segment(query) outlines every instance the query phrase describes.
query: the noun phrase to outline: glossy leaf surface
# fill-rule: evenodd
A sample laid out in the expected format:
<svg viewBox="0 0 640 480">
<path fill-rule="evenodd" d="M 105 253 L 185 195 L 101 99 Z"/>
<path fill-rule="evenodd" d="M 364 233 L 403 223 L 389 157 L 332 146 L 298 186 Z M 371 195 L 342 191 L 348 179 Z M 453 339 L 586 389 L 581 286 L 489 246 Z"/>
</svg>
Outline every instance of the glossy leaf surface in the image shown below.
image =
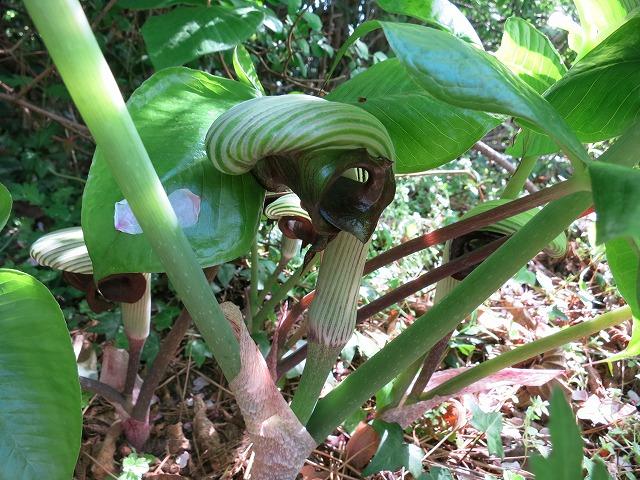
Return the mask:
<svg viewBox="0 0 640 480">
<path fill-rule="evenodd" d="M 249 53 L 243 45 L 239 45 L 235 47 L 233 54 L 233 60 L 234 70 L 240 82 L 244 83 L 249 86 L 256 89 L 264 96 L 265 92 L 261 83 Z"/>
<path fill-rule="evenodd" d="M 588 158 L 584 148 L 558 113 L 534 90 L 510 71 L 496 58 L 444 32 L 420 26 L 385 22 L 382 26 L 390 45 L 413 79 L 432 95 L 442 101 L 461 107 L 513 116 L 523 120 L 550 134 L 575 165 L 581 162 L 588 163 Z"/>
<path fill-rule="evenodd" d="M 0 269 L 0 322 L 2 330 L 0 337 L 0 444 L 1 478 L 22 480 L 59 479 L 72 478 L 80 446 L 82 418 L 80 400 L 80 390 L 74 353 L 64 317 L 56 301 L 46 287 L 30 276 L 14 270 Z"/>
<path fill-rule="evenodd" d="M 2 230 L 6 224 L 10 215 L 11 210 L 12 206 L 12 198 L 9 192 L 4 185 L 0 183 L 0 230 Z"/>
<path fill-rule="evenodd" d="M 478 140 L 499 123 L 497 119 L 484 113 L 451 106 L 432 97 L 412 80 L 398 59 L 390 59 L 377 64 L 343 84 L 327 96 L 328 100 L 350 103 L 364 109 L 376 117 L 386 128 L 394 144 L 396 155 L 395 173 L 408 173 L 424 171 L 437 167 L 454 159 L 466 151 Z"/>
<path fill-rule="evenodd" d="M 252 36 L 264 20 L 264 12 L 255 8 L 247 7 L 232 9 L 224 7 L 215 6 L 211 7 L 179 7 L 165 14 L 150 17 L 141 29 L 150 59 L 157 70 L 167 67 L 182 65 L 203 55 L 230 49 Z"/>
<path fill-rule="evenodd" d="M 482 43 L 475 30 L 469 21 L 456 6 L 447 0 L 377 0 L 380 7 L 390 13 L 405 15 L 418 19 L 432 26 L 441 28 L 458 37 L 482 48 Z"/>
<path fill-rule="evenodd" d="M 558 52 L 548 38 L 527 21 L 517 17 L 511 17 L 505 22 L 503 35 L 500 47 L 494 55 L 515 74 L 538 92 L 542 93 L 563 76 L 567 70 L 562 61 Z"/>
<path fill-rule="evenodd" d="M 568 73 L 545 93 L 545 97 L 563 117 L 582 142 L 594 142 L 608 139 L 620 135 L 640 114 L 640 10 L 570 69 Z M 513 155 L 540 155 L 556 152 L 557 148 L 548 137 L 536 132 L 527 131 L 519 135 L 514 145 L 508 152 Z"/>
<path fill-rule="evenodd" d="M 155 74 L 135 91 L 128 103 L 128 107 L 146 148 L 166 191 L 170 194 L 179 189 L 185 188 L 200 197 L 200 211 L 197 224 L 184 230 L 203 266 L 226 262 L 248 251 L 256 230 L 264 193 L 251 175 L 229 176 L 217 172 L 206 155 L 203 140 L 212 121 L 232 106 L 255 95 L 256 91 L 240 83 L 185 68 L 171 68 Z M 123 198 L 98 147 L 91 169 L 83 198 L 82 223 L 86 243 L 93 262 L 94 272 L 98 279 L 110 274 L 128 272 L 163 272 L 163 267 L 143 235 L 132 235 L 118 231 L 114 227 L 114 204 Z"/>
</svg>

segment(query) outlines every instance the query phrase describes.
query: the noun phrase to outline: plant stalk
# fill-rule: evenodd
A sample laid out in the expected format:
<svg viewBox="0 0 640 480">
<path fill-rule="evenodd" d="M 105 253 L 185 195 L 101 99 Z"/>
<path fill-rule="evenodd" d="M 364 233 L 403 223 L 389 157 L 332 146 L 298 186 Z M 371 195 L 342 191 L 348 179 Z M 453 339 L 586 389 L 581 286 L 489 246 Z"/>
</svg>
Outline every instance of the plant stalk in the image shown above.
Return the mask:
<svg viewBox="0 0 640 480">
<path fill-rule="evenodd" d="M 116 82 L 101 52 L 78 0 L 25 0 L 26 7 L 76 105 L 107 161 L 113 176 L 136 216 L 151 246 L 161 261 L 178 294 L 186 306 L 228 380 L 234 379 L 240 368 L 239 345 L 206 280 L 195 255 L 181 227 L 130 116 Z"/>
<path fill-rule="evenodd" d="M 316 440 L 321 441 L 345 418 L 358 408 L 372 395 L 418 359 L 478 306 L 568 226 L 590 205 L 592 200 L 589 192 L 577 192 L 548 205 L 503 245 L 464 279 L 457 288 L 404 331 L 380 351 L 351 374 L 335 389 L 319 401 L 307 425 L 307 429 Z"/>
<path fill-rule="evenodd" d="M 146 283 L 145 291 L 140 299 L 134 303 L 121 303 L 122 318 L 125 332 L 129 345 L 128 351 L 129 355 L 125 384 L 123 394 L 130 399 L 133 391 L 140 364 L 140 358 L 150 330 L 151 306 L 151 289 L 150 274 L 146 273 L 144 275 Z"/>
<path fill-rule="evenodd" d="M 514 199 L 518 197 L 522 191 L 525 184 L 530 181 L 528 179 L 538 159 L 538 156 L 524 156 L 522 159 L 516 170 L 508 181 L 501 195 L 501 198 L 508 199 Z"/>
<path fill-rule="evenodd" d="M 603 314 L 595 318 L 567 328 L 548 336 L 516 348 L 484 362 L 468 370 L 441 384 L 437 387 L 420 395 L 418 400 L 428 400 L 435 397 L 453 394 L 487 376 L 546 352 L 559 348 L 568 343 L 594 334 L 605 329 L 621 323 L 631 318 L 632 314 L 629 305 Z"/>
<path fill-rule="evenodd" d="M 292 409 L 303 425 L 311 414 L 324 384 L 338 355 L 351 336 L 355 327 L 357 304 L 362 273 L 368 250 L 369 242 L 363 243 L 350 233 L 340 232 L 334 240 L 330 242 L 324 254 L 319 273 L 315 296 L 310 308 L 307 335 L 309 348 L 307 361 L 299 384 L 291 404 Z"/>
</svg>

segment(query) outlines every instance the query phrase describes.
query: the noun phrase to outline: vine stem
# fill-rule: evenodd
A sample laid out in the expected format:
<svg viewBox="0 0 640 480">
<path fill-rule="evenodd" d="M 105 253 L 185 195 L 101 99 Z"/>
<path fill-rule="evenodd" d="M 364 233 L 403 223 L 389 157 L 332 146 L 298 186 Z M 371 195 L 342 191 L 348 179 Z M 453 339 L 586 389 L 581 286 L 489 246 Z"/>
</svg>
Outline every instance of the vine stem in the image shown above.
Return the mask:
<svg viewBox="0 0 640 480">
<path fill-rule="evenodd" d="M 419 400 L 428 400 L 435 397 L 453 394 L 470 385 L 486 377 L 503 369 L 522 362 L 535 356 L 560 347 L 568 343 L 594 334 L 602 330 L 616 325 L 631 318 L 632 314 L 629 305 L 610 312 L 604 313 L 595 318 L 564 329 L 558 332 L 530 343 L 523 345 L 484 362 L 468 370 L 441 384 L 437 387 L 420 395 Z"/>
<path fill-rule="evenodd" d="M 503 245 L 464 279 L 452 292 L 350 375 L 330 393 L 319 400 L 307 425 L 308 432 L 320 442 L 345 418 L 358 408 L 377 391 L 416 361 L 478 306 L 560 233 L 565 230 L 592 202 L 590 192 L 577 192 L 548 205 Z"/>
<path fill-rule="evenodd" d="M 240 370 L 239 346 L 231 327 L 226 320 L 205 278 L 194 252 L 179 223 L 128 111 L 117 84 L 98 45 L 78 0 L 25 0 L 25 5 L 78 109 L 103 153 L 113 176 L 143 229 L 145 237 L 160 260 L 173 284 L 228 380 L 232 380 Z"/>
</svg>

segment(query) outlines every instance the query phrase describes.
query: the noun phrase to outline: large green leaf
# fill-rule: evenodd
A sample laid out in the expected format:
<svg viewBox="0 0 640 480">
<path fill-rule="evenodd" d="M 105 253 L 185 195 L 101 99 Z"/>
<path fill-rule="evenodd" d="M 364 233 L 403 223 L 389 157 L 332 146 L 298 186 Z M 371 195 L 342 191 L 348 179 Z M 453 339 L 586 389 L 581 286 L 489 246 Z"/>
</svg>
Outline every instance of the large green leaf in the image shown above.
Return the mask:
<svg viewBox="0 0 640 480">
<path fill-rule="evenodd" d="M 253 97 L 256 91 L 240 83 L 182 67 L 176 67 L 156 73 L 136 90 L 128 102 L 128 108 L 164 187 L 169 194 L 180 189 L 187 189 L 200 197 L 200 213 L 196 224 L 185 229 L 185 233 L 203 266 L 226 262 L 248 251 L 256 231 L 264 192 L 251 175 L 228 176 L 217 171 L 207 157 L 204 146 L 205 135 L 214 119 L 235 104 Z M 116 230 L 114 226 L 114 204 L 124 199 L 98 147 L 90 172 L 83 198 L 82 221 L 84 236 L 93 263 L 94 273 L 98 279 L 110 274 L 126 272 L 163 272 L 163 267 L 143 235 L 133 235 Z"/>
<path fill-rule="evenodd" d="M 597 214 L 597 238 L 599 244 L 620 237 L 633 237 L 640 238 L 640 170 L 628 167 L 599 162 L 594 162 L 589 168 L 595 207 Z"/>
<path fill-rule="evenodd" d="M 72 477 L 80 446 L 82 418 L 80 401 L 81 397 L 74 354 L 63 314 L 50 292 L 39 282 L 30 276 L 14 270 L 0 269 L 0 379 L 0 478 L 25 480 L 36 479 L 68 480 Z"/>
<path fill-rule="evenodd" d="M 182 65 L 203 55 L 232 48 L 250 37 L 262 23 L 264 16 L 264 11 L 251 7 L 245 7 L 233 9 L 220 6 L 210 7 L 179 7 L 163 15 L 153 16 L 147 20 L 141 29 L 150 58 L 155 68 L 160 69 L 165 67 Z"/>
<path fill-rule="evenodd" d="M 424 171 L 437 167 L 457 157 L 466 151 L 489 130 L 499 124 L 498 120 L 487 114 L 455 107 L 437 100 L 422 89 L 413 81 L 397 59 L 389 59 L 374 66 L 346 82 L 328 95 L 326 99 L 358 105 L 376 117 L 386 128 L 393 141 L 397 156 L 395 167 L 396 173 L 408 173 Z"/>
<path fill-rule="evenodd" d="M 556 110 L 533 89 L 510 71 L 496 58 L 445 32 L 416 25 L 380 22 L 391 47 L 415 81 L 432 95 L 440 100 L 460 107 L 514 116 L 544 131 L 554 139 L 575 165 L 589 162 L 585 149 Z"/>
<path fill-rule="evenodd" d="M 406 15 L 423 21 L 431 26 L 439 27 L 458 37 L 476 45 L 482 48 L 482 43 L 475 30 L 469 21 L 456 6 L 447 0 L 377 0 L 380 7 L 388 12 L 397 14 Z"/>
<path fill-rule="evenodd" d="M 551 25 L 564 29 L 569 32 L 568 39 L 569 47 L 577 53 L 579 59 L 585 55 L 624 22 L 625 18 L 631 11 L 640 6 L 640 0 L 573 0 L 581 23 L 577 24 L 569 17 L 559 13 L 554 14 L 550 20 Z"/>
<path fill-rule="evenodd" d="M 550 426 L 552 445 L 552 452 L 547 458 L 535 456 L 531 458 L 531 464 L 537 479 L 570 480 L 582 479 L 583 441 L 572 411 L 560 389 L 555 389 L 552 395 L 550 409 Z"/>
<path fill-rule="evenodd" d="M 495 54 L 498 59 L 520 78 L 534 88 L 538 93 L 542 93 L 563 76 L 567 70 L 558 52 L 548 38 L 527 21 L 517 17 L 511 17 L 505 22 L 503 35 L 500 47 Z"/>
<path fill-rule="evenodd" d="M 582 142 L 593 142 L 605 140 L 619 135 L 636 119 L 640 116 L 640 10 L 625 23 L 571 68 L 568 73 L 545 93 L 545 97 L 564 118 Z M 556 152 L 557 148 L 546 136 L 536 132 L 526 131 L 519 135 L 514 145 L 508 152 L 513 155 L 540 155 Z"/>
<path fill-rule="evenodd" d="M 12 205 L 12 198 L 9 192 L 4 185 L 0 183 L 0 230 L 2 230 L 6 224 L 8 220 L 11 211 Z"/>
</svg>

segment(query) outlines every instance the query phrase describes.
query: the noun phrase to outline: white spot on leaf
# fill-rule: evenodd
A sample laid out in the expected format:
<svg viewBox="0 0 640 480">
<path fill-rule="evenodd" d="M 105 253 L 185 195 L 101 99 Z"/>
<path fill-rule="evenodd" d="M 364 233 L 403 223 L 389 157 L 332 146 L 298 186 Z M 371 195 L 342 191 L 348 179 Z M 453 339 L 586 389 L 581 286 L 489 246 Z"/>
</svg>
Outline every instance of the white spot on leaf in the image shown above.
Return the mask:
<svg viewBox="0 0 640 480">
<path fill-rule="evenodd" d="M 178 219 L 179 224 L 183 229 L 197 224 L 200 211 L 201 199 L 188 189 L 178 189 L 168 195 L 170 203 Z M 115 203 L 114 220 L 114 226 L 116 230 L 129 234 L 141 234 L 142 230 L 126 199 Z"/>
</svg>

